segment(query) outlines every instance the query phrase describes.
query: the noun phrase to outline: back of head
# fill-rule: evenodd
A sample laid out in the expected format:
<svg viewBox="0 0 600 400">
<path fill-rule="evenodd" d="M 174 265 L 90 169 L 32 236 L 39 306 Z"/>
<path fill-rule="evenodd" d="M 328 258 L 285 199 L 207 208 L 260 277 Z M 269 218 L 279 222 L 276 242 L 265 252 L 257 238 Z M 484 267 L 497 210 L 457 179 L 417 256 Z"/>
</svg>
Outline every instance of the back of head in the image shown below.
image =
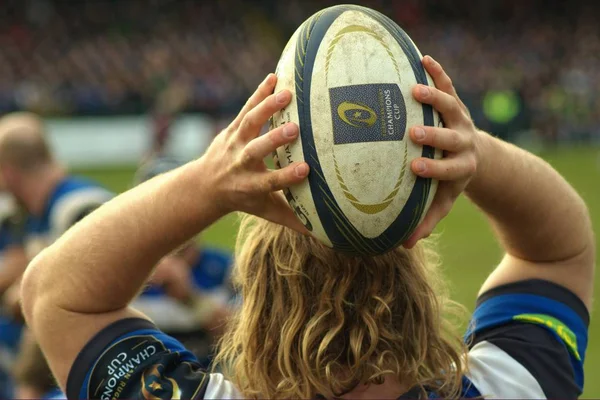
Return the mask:
<svg viewBox="0 0 600 400">
<path fill-rule="evenodd" d="M 43 123 L 40 117 L 34 114 L 26 112 L 19 112 L 6 115 L 0 119 L 0 164 L 7 165 L 26 171 L 51 162 L 52 160 L 52 154 L 46 139 L 46 135 Z"/>
<path fill-rule="evenodd" d="M 339 396 L 362 384 L 379 384 L 391 376 L 404 385 L 429 387 L 444 397 L 459 394 L 464 346 L 447 317 L 451 305 L 439 275 L 436 254 L 422 243 L 410 251 L 401 247 L 378 257 L 354 257 L 336 252 L 322 245 L 312 238 L 257 218 L 245 216 L 238 239 L 234 280 L 242 293 L 243 303 L 222 341 L 217 363 L 245 395 L 269 398 L 312 398 L 318 394 L 328 397 Z"/>
</svg>

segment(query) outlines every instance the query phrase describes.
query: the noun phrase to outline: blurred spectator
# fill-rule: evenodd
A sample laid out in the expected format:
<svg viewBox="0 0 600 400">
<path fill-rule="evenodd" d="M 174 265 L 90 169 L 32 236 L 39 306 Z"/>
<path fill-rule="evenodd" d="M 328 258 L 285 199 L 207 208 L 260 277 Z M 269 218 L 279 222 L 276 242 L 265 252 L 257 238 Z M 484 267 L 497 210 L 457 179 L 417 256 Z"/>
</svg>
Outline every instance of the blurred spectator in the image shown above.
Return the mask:
<svg viewBox="0 0 600 400">
<path fill-rule="evenodd" d="M 202 111 L 217 115 L 226 115 L 236 110 L 254 87 L 268 72 L 273 71 L 286 40 L 302 21 L 319 9 L 338 2 L 310 0 L 266 0 L 249 2 L 241 0 L 202 1 L 153 0 L 103 1 L 4 0 L 0 22 L 0 113 L 21 108 L 49 115 L 64 114 L 90 115 L 149 112 L 166 122 L 175 110 L 163 110 L 164 103 L 173 104 L 177 110 Z M 477 122 L 483 128 L 507 136 L 519 131 L 535 129 L 550 141 L 569 139 L 586 141 L 600 137 L 600 27 L 595 20 L 600 13 L 600 2 L 549 0 L 495 0 L 476 2 L 461 0 L 364 0 L 363 4 L 382 11 L 399 23 L 413 38 L 423 53 L 431 54 L 446 67 Z"/>
</svg>

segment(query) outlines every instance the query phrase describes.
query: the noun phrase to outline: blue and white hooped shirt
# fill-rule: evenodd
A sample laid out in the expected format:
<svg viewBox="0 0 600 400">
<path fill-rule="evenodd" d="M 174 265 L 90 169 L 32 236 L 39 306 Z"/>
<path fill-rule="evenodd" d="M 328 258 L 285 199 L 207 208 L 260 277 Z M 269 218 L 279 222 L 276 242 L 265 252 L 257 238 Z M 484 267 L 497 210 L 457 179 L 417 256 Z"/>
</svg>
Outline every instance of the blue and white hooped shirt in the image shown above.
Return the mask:
<svg viewBox="0 0 600 400">
<path fill-rule="evenodd" d="M 467 355 L 470 368 L 463 380 L 463 397 L 544 399 L 542 398 L 576 398 L 582 393 L 584 381 L 583 368 L 588 338 L 589 313 L 581 300 L 564 287 L 542 280 L 526 280 L 494 288 L 479 297 L 467 337 L 470 351 Z M 218 373 L 209 373 L 202 369 L 192 353 L 179 342 L 160 331 L 151 322 L 141 319 L 125 319 L 116 322 L 96 335 L 79 354 L 71 370 L 67 385 L 68 398 L 78 399 L 145 398 L 230 399 L 242 397 L 233 384 Z M 400 398 L 409 398 L 415 396 L 412 390 Z"/>
</svg>

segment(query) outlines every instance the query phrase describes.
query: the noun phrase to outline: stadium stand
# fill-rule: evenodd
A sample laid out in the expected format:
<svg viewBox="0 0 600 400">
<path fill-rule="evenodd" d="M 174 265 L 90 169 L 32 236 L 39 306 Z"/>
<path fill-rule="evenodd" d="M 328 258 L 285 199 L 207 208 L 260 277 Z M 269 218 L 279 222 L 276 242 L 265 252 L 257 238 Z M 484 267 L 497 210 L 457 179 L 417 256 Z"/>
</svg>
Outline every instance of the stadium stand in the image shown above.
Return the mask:
<svg viewBox="0 0 600 400">
<path fill-rule="evenodd" d="M 0 26 L 0 112 L 26 108 L 47 115 L 92 115 L 140 113 L 175 101 L 181 109 L 227 116 L 235 111 L 257 82 L 276 65 L 278 55 L 290 34 L 308 15 L 334 1 L 297 0 L 281 1 L 265 0 L 250 3 L 239 0 L 212 2 L 165 0 L 141 1 L 77 1 L 63 2 L 44 0 L 29 2 L 6 0 Z M 509 138 L 514 132 L 532 129 L 543 133 L 548 141 L 576 140 L 587 141 L 600 139 L 600 70 L 595 67 L 600 48 L 600 28 L 593 18 L 600 10 L 599 2 L 545 0 L 489 2 L 474 2 L 463 0 L 370 0 L 362 3 L 385 12 L 405 28 L 423 51 L 436 57 L 455 79 L 461 95 L 469 105 L 477 125 Z"/>
</svg>

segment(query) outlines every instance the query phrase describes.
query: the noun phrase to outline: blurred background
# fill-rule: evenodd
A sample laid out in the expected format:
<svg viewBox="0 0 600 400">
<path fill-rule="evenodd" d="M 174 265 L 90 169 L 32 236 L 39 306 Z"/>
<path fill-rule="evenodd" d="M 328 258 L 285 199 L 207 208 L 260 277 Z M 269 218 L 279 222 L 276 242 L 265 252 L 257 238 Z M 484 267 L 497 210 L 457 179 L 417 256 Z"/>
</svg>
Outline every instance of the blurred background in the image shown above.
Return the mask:
<svg viewBox="0 0 600 400">
<path fill-rule="evenodd" d="M 274 70 L 280 54 L 291 33 L 313 12 L 337 2 L 308 0 L 215 1 L 139 0 L 90 1 L 0 0 L 0 114 L 18 110 L 31 110 L 46 117 L 53 145 L 60 158 L 78 173 L 90 176 L 118 192 L 130 188 L 133 171 L 141 159 L 157 150 L 186 160 L 199 155 L 218 131 L 225 126 L 265 75 Z M 479 127 L 541 154 L 571 181 L 587 201 L 597 227 L 600 222 L 600 33 L 598 1 L 521 0 L 374 0 L 359 2 L 387 14 L 409 33 L 423 54 L 430 54 L 444 65 Z M 463 199 L 440 227 L 440 244 L 456 299 L 472 309 L 479 285 L 502 256 L 483 217 Z M 594 312 L 586 365 L 588 377 L 584 397 L 600 397 L 600 381 L 592 379 L 600 368 L 600 332 L 595 325 L 600 313 Z M 232 249 L 237 221 L 233 216 L 212 227 L 205 236 L 206 243 L 225 249 Z"/>
</svg>

